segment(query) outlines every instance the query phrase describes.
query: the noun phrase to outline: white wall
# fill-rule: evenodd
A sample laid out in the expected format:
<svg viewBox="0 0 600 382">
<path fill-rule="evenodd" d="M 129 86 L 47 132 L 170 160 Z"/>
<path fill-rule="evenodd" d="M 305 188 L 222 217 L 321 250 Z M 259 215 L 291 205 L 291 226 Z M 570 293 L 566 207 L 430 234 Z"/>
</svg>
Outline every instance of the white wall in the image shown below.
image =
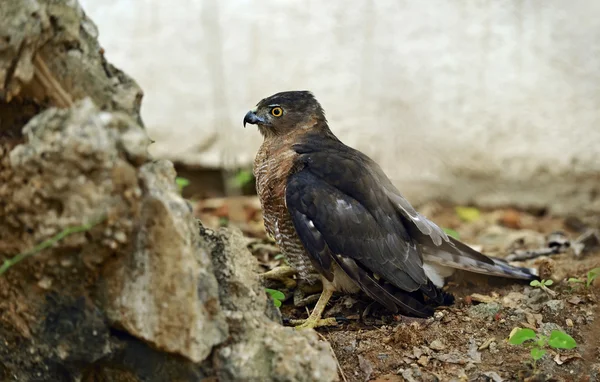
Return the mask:
<svg viewBox="0 0 600 382">
<path fill-rule="evenodd" d="M 376 0 L 344 1 L 218 0 L 80 0 L 88 15 L 97 23 L 107 59 L 133 76 L 144 89 L 143 116 L 154 143 L 153 152 L 156 156 L 209 166 L 249 165 L 262 138 L 254 129 L 242 129 L 243 116 L 259 99 L 281 90 L 312 89 L 325 108 L 332 130 L 345 142 L 366 152 L 379 162 L 410 199 L 416 202 L 435 197 L 483 204 L 516 203 L 528 206 L 550 206 L 558 212 L 600 209 L 600 2 L 591 0 L 497 1 L 440 0 L 420 1 Z"/>
</svg>

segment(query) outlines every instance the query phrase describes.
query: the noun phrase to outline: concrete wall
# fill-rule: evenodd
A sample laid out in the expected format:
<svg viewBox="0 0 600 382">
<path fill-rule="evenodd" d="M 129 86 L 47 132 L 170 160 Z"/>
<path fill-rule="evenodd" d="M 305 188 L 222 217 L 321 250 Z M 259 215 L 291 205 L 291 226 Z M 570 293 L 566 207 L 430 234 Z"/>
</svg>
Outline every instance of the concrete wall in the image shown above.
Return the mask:
<svg viewBox="0 0 600 382">
<path fill-rule="evenodd" d="M 413 202 L 439 198 L 483 204 L 519 204 L 525 206 L 549 206 L 557 213 L 600 209 L 600 1 L 587 0 L 502 1 L 434 0 L 429 1 L 367 0 L 354 1 L 200 0 L 81 0 L 84 9 L 97 22 L 107 58 L 137 79 L 145 92 L 142 114 L 152 138 L 156 140 L 153 151 L 156 156 L 207 166 L 241 166 L 250 164 L 261 139 L 255 129 L 242 129 L 242 117 L 258 100 L 280 90 L 311 89 L 324 106 L 333 131 L 347 143 L 374 157 Z"/>
</svg>

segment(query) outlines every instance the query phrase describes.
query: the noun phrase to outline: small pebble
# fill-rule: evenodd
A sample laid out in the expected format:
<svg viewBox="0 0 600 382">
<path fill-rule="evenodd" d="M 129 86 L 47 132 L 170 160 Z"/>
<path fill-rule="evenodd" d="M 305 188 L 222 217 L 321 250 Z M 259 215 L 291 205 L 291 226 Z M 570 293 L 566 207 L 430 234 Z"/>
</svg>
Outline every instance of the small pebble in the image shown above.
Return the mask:
<svg viewBox="0 0 600 382">
<path fill-rule="evenodd" d="M 499 352 L 499 350 L 497 348 L 497 343 L 495 342 L 491 342 L 489 345 L 489 349 L 490 353 L 495 354 Z"/>
<path fill-rule="evenodd" d="M 566 325 L 569 327 L 573 327 L 574 325 L 573 321 L 571 320 L 573 319 L 567 318 L 566 321 Z"/>
<path fill-rule="evenodd" d="M 429 362 L 429 357 L 428 357 L 424 355 L 418 359 L 417 363 L 422 366 L 427 366 Z"/>
<path fill-rule="evenodd" d="M 438 351 L 444 350 L 446 347 L 440 340 L 436 339 L 437 340 L 432 341 L 430 345 L 428 346 L 432 349 Z"/>
<path fill-rule="evenodd" d="M 490 344 L 495 341 L 495 337 L 491 337 L 485 341 L 481 346 L 479 346 L 478 350 L 483 350 L 488 348 L 489 346 L 490 348 Z"/>
<path fill-rule="evenodd" d="M 434 314 L 434 319 L 438 321 L 439 321 L 444 317 L 444 313 L 441 311 L 436 311 Z"/>
<path fill-rule="evenodd" d="M 545 305 L 549 308 L 551 312 L 555 313 L 559 312 L 564 309 L 564 302 L 561 300 L 550 300 L 545 303 Z"/>
<path fill-rule="evenodd" d="M 52 284 L 52 279 L 48 277 L 44 276 L 37 284 L 39 287 L 45 290 L 47 290 L 51 288 Z"/>
<path fill-rule="evenodd" d="M 65 257 L 60 260 L 60 265 L 65 268 L 71 267 L 73 264 L 73 259 L 70 257 Z"/>
</svg>

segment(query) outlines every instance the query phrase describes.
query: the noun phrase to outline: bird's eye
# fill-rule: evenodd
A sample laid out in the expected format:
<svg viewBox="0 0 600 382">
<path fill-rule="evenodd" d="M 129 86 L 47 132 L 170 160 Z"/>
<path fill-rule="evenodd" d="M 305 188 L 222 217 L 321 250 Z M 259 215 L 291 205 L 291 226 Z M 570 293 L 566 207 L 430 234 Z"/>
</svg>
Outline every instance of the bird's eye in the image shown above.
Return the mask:
<svg viewBox="0 0 600 382">
<path fill-rule="evenodd" d="M 283 113 L 283 111 L 281 107 L 275 107 L 271 110 L 271 114 L 276 117 L 280 117 Z"/>
</svg>

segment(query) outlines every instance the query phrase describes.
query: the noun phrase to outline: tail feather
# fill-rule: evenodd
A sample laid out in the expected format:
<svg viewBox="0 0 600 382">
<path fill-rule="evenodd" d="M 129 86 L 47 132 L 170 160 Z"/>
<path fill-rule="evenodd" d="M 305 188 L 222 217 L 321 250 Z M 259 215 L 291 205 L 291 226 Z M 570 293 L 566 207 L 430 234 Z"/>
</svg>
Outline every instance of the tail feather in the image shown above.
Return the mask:
<svg viewBox="0 0 600 382">
<path fill-rule="evenodd" d="M 506 261 L 481 254 L 477 252 L 469 247 L 470 251 L 476 252 L 480 256 L 485 256 L 487 261 L 483 262 L 479 258 L 475 258 L 470 252 L 463 251 L 455 247 L 455 251 L 451 252 L 429 246 L 422 246 L 421 249 L 423 256 L 424 263 L 429 265 L 425 268 L 428 273 L 428 277 L 438 285 L 436 281 L 442 280 L 450 275 L 453 269 L 458 269 L 471 272 L 501 277 L 528 280 L 538 279 L 537 270 L 532 268 L 518 267 L 510 265 Z M 460 243 L 465 247 L 467 245 Z"/>
<path fill-rule="evenodd" d="M 433 315 L 435 306 L 451 304 L 454 300 L 453 296 L 440 290 L 436 286 L 431 283 L 425 286 L 426 290 L 422 290 L 411 292 L 406 292 L 399 289 L 382 279 L 379 279 L 352 259 L 341 256 L 333 256 L 334 260 L 350 278 L 352 278 L 367 295 L 384 306 L 392 312 L 405 314 L 418 317 L 429 317 Z M 423 294 L 428 295 L 428 301 L 423 300 Z"/>
</svg>

